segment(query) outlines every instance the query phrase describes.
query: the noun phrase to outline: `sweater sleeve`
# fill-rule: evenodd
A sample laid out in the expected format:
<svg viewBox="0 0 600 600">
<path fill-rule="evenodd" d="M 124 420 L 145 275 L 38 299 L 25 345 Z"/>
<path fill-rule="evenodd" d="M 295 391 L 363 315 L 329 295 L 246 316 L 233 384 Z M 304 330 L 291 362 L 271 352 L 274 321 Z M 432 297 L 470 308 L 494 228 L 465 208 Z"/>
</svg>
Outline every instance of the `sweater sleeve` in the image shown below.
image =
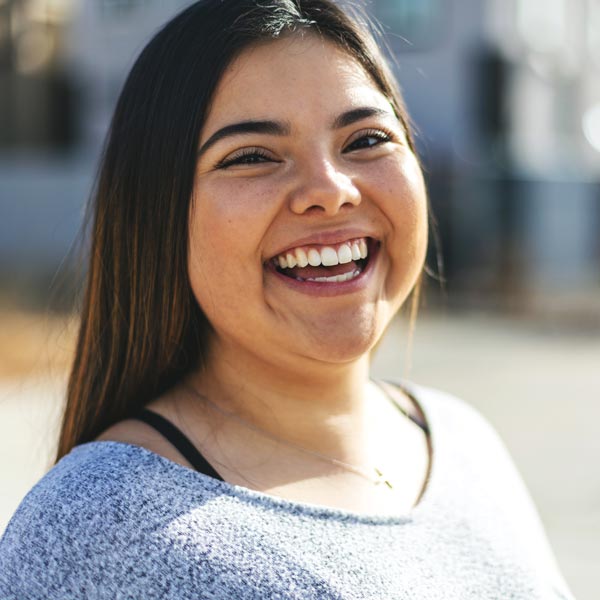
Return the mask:
<svg viewBox="0 0 600 600">
<path fill-rule="evenodd" d="M 165 586 L 169 586 L 169 556 L 151 554 L 159 524 L 147 518 L 143 505 L 131 501 L 125 479 L 118 468 L 111 468 L 111 463 L 92 462 L 80 464 L 75 459 L 56 466 L 32 489 L 19 506 L 0 541 L 0 600 L 63 600 L 67 598 L 134 598 L 127 593 L 134 581 L 137 588 L 150 590 L 145 599 L 166 597 Z M 152 558 L 143 561 L 144 554 L 150 554 Z"/>
<path fill-rule="evenodd" d="M 507 480 L 508 485 L 512 485 L 514 504 L 508 504 L 507 509 L 514 515 L 515 525 L 522 533 L 521 539 L 523 540 L 528 556 L 535 558 L 540 572 L 545 574 L 545 578 L 552 592 L 559 598 L 566 600 L 575 600 L 562 574 L 548 538 L 538 510 L 528 489 L 503 442 L 499 439 L 501 451 L 505 456 L 507 463 L 513 470 L 512 477 Z"/>
<path fill-rule="evenodd" d="M 78 527 L 73 528 L 73 523 L 65 518 L 67 511 L 53 486 L 46 487 L 46 480 L 42 479 L 24 499 L 13 516 L 0 542 L 0 598 L 14 600 L 39 600 L 43 598 L 78 597 L 85 597 L 87 590 L 69 584 L 70 575 L 75 567 L 72 561 L 73 552 L 78 545 L 77 533 Z"/>
<path fill-rule="evenodd" d="M 114 524 L 119 517 L 119 506 L 108 501 L 110 490 L 102 486 L 90 485 L 100 495 L 90 494 L 90 487 L 77 486 L 77 479 L 55 467 L 27 495 L 13 516 L 0 542 L 0 599 L 31 600 L 74 598 L 97 598 L 103 569 L 112 570 L 112 557 L 122 553 L 126 547 L 124 540 L 114 535 Z"/>
<path fill-rule="evenodd" d="M 464 423 L 470 423 L 468 452 L 475 463 L 487 497 L 485 501 L 495 505 L 498 522 L 494 525 L 499 529 L 512 529 L 511 538 L 517 542 L 519 554 L 532 563 L 541 580 L 546 582 L 546 596 L 566 600 L 575 600 L 561 572 L 547 535 L 537 507 L 506 445 L 494 427 L 479 411 L 470 405 L 460 400 L 465 412 L 461 418 Z"/>
<path fill-rule="evenodd" d="M 180 469 L 178 479 L 165 477 L 165 463 L 154 454 L 120 444 L 98 443 L 92 448 L 75 450 L 56 465 L 36 484 L 19 506 L 0 541 L 0 600 L 133 599 L 160 600 L 190 597 L 188 591 L 194 588 L 194 598 L 215 598 L 206 589 L 206 583 L 216 579 L 215 571 L 220 565 L 210 560 L 210 541 L 200 526 L 196 532 L 202 550 L 185 552 L 177 542 L 177 520 L 212 497 L 199 485 L 194 494 L 188 485 L 195 475 L 191 470 Z"/>
</svg>

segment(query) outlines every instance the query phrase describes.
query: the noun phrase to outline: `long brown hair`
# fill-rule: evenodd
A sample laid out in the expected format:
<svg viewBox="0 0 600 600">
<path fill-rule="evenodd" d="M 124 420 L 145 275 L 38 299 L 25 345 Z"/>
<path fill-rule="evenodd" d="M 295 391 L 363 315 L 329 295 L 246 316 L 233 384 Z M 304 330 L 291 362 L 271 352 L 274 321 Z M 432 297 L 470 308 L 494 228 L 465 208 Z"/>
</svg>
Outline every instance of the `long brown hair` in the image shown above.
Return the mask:
<svg viewBox="0 0 600 600">
<path fill-rule="evenodd" d="M 128 77 L 119 98 L 109 130 L 91 202 L 91 242 L 87 282 L 81 310 L 81 322 L 57 452 L 57 461 L 76 445 L 90 441 L 110 425 L 125 418 L 176 383 L 191 370 L 201 366 L 206 357 L 210 325 L 194 299 L 187 277 L 188 215 L 196 163 L 197 144 L 213 93 L 226 66 L 245 48 L 258 42 L 308 30 L 334 42 L 359 61 L 388 99 L 409 132 L 409 123 L 399 90 L 363 19 L 349 16 L 329 0 L 203 0 L 192 5 L 166 24 L 141 52 Z M 418 301 L 421 277 L 413 294 L 413 319 Z"/>
</svg>

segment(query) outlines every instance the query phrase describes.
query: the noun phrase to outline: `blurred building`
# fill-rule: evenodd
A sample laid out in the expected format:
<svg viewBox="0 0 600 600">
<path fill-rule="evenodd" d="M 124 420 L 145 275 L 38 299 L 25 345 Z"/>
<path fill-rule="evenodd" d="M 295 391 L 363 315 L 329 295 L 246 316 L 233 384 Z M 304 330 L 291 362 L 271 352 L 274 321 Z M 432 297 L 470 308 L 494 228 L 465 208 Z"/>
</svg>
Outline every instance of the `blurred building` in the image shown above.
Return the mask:
<svg viewBox="0 0 600 600">
<path fill-rule="evenodd" d="M 562 293 L 595 294 L 600 308 L 600 13 L 600 0 L 372 0 L 367 6 L 380 23 L 418 133 L 418 145 L 423 158 L 440 235 L 450 298 L 471 297 L 475 302 L 504 304 L 536 297 L 550 304 Z M 175 0 L 0 0 L 0 275 L 18 287 L 56 269 L 76 235 L 102 141 L 118 92 L 137 53 L 159 25 L 190 2 Z M 432 250 L 428 263 L 436 272 L 436 259 Z"/>
<path fill-rule="evenodd" d="M 600 26 L 600 1 L 590 0 L 374 0 L 373 10 L 384 26 L 389 44 L 398 61 L 398 72 L 410 110 L 420 131 L 420 145 L 429 174 L 432 203 L 440 226 L 450 292 L 471 293 L 524 303 L 533 296 L 551 305 L 557 294 L 572 296 L 573 292 L 589 293 L 590 302 L 600 307 Z"/>
</svg>

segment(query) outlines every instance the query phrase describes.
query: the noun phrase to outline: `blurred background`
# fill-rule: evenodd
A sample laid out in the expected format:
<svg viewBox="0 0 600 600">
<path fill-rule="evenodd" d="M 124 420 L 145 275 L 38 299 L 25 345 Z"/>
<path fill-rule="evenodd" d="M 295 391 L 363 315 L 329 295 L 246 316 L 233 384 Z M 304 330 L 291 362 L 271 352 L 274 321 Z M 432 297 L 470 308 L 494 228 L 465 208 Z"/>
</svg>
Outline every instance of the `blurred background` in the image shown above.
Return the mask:
<svg viewBox="0 0 600 600">
<path fill-rule="evenodd" d="M 412 351 L 407 351 L 406 314 L 399 317 L 380 348 L 373 368 L 376 375 L 407 377 L 455 393 L 480 410 L 502 435 L 537 504 L 562 571 L 578 599 L 596 599 L 600 582 L 600 294 L 600 0 L 373 0 L 365 6 L 378 19 L 414 122 L 437 226 L 428 257 L 429 272 Z M 0 0 L 0 533 L 23 495 L 50 465 L 77 319 L 72 311 L 82 272 L 75 245 L 106 128 L 122 83 L 138 52 L 158 26 L 190 2 L 179 0 Z"/>
</svg>

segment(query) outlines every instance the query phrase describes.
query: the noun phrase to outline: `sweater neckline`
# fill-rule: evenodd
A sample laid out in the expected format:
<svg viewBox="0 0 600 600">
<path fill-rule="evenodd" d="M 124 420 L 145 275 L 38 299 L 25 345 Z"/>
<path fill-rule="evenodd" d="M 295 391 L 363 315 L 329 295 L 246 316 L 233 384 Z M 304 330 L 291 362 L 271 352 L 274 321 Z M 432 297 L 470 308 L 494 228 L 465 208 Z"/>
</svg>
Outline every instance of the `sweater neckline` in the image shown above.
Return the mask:
<svg viewBox="0 0 600 600">
<path fill-rule="evenodd" d="M 395 380 L 393 383 L 410 396 L 419 407 L 425 419 L 425 424 L 429 432 L 429 446 L 430 450 L 428 470 L 424 487 L 417 504 L 406 511 L 397 514 L 365 513 L 318 504 L 292 500 L 213 478 L 169 459 L 153 451 L 138 445 L 120 441 L 102 440 L 87 442 L 72 449 L 75 451 L 86 447 L 90 449 L 101 447 L 125 448 L 127 452 L 151 459 L 173 474 L 182 475 L 189 479 L 200 482 L 205 489 L 216 495 L 226 495 L 250 503 L 275 510 L 297 515 L 329 520 L 377 525 L 400 524 L 413 521 L 428 510 L 434 496 L 438 475 L 439 442 L 438 429 L 432 415 L 432 407 L 427 401 L 424 388 L 411 382 Z"/>
</svg>

